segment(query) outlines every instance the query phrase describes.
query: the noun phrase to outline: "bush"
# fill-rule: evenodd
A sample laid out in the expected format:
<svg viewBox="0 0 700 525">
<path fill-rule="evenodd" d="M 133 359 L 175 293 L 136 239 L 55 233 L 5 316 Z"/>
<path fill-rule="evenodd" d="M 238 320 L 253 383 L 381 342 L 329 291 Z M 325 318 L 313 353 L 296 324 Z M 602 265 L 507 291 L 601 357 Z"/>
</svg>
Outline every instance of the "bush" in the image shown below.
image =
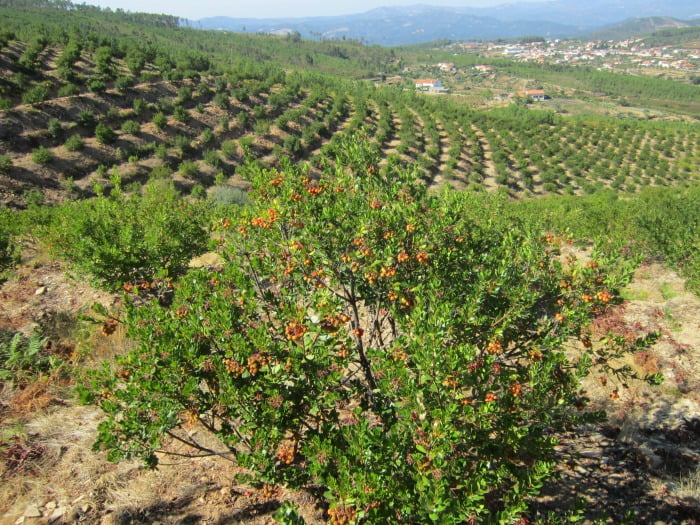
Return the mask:
<svg viewBox="0 0 700 525">
<path fill-rule="evenodd" d="M 50 119 L 47 126 L 47 133 L 51 138 L 55 139 L 59 139 L 63 134 L 63 129 L 61 123 L 56 119 Z"/>
<path fill-rule="evenodd" d="M 209 195 L 209 200 L 213 205 L 229 206 L 233 205 L 238 206 L 244 206 L 248 201 L 247 193 L 238 188 L 225 185 L 219 185 L 211 188 Z"/>
<path fill-rule="evenodd" d="M 561 267 L 553 238 L 475 207 L 468 194 L 429 195 L 413 173 L 391 166 L 379 169 L 377 154 L 352 138 L 336 150 L 337 166 L 311 181 L 303 168 L 284 163 L 281 171 L 254 169 L 253 203 L 240 212 L 240 220 L 223 219 L 215 225 L 226 264 L 219 270 L 198 269 L 176 284 L 172 306 L 128 298 L 124 319 L 137 347 L 130 354 L 95 376 L 92 391 L 81 390 L 84 400 L 97 400 L 106 414 L 97 442 L 113 461 L 137 456 L 153 467 L 158 463 L 156 452 L 170 435 L 197 444 L 181 427 L 199 422 L 218 436 L 251 482 L 315 488 L 326 499 L 331 517 L 376 524 L 415 523 L 515 522 L 553 468 L 554 431 L 595 417 L 584 411 L 578 383 L 591 367 L 630 347 L 622 338 L 599 342 L 572 361 L 562 349 L 575 337 L 588 342 L 587 322 L 617 300 L 616 287 L 632 274 L 628 267 L 619 275 L 605 273 L 606 258 L 597 265 Z"/>
<path fill-rule="evenodd" d="M 206 191 L 203 185 L 199 184 L 197 184 L 192 187 L 190 192 L 191 196 L 195 198 L 200 199 L 204 198 L 206 195 Z"/>
<path fill-rule="evenodd" d="M 140 125 L 137 121 L 133 120 L 126 120 L 121 127 L 122 132 L 135 136 L 140 132 Z"/>
<path fill-rule="evenodd" d="M 80 135 L 74 134 L 65 141 L 64 146 L 68 152 L 75 152 L 80 150 L 84 147 L 84 143 L 82 138 Z"/>
<path fill-rule="evenodd" d="M 236 159 L 238 155 L 238 147 L 236 142 L 232 140 L 225 140 L 221 145 L 221 151 L 224 157 L 230 160 Z"/>
<path fill-rule="evenodd" d="M 199 168 L 197 163 L 193 161 L 185 160 L 180 163 L 178 170 L 183 177 L 191 178 L 196 176 L 199 172 Z"/>
<path fill-rule="evenodd" d="M 16 261 L 17 249 L 12 237 L 12 232 L 10 226 L 12 218 L 12 212 L 5 210 L 0 210 L 0 282 L 2 282 L 2 273 L 13 265 Z"/>
<path fill-rule="evenodd" d="M 173 116 L 176 120 L 183 123 L 187 123 L 191 118 L 191 117 L 187 109 L 180 105 L 176 105 L 174 109 Z"/>
<path fill-rule="evenodd" d="M 173 171 L 169 166 L 165 165 L 160 165 L 153 168 L 150 173 L 150 178 L 157 179 L 164 179 L 169 177 L 172 175 Z"/>
<path fill-rule="evenodd" d="M 5 174 L 9 172 L 13 165 L 12 159 L 7 155 L 0 155 L 0 173 Z"/>
<path fill-rule="evenodd" d="M 125 76 L 118 76 L 115 82 L 115 87 L 120 91 L 124 91 L 134 86 L 134 81 L 133 77 Z"/>
<path fill-rule="evenodd" d="M 138 116 L 142 115 L 145 111 L 147 105 L 145 100 L 140 98 L 138 98 L 133 101 L 133 110 L 135 115 Z"/>
<path fill-rule="evenodd" d="M 87 86 L 90 91 L 94 93 L 103 93 L 106 89 L 106 83 L 102 79 L 98 78 L 94 78 L 87 81 Z"/>
<path fill-rule="evenodd" d="M 211 143 L 214 141 L 215 137 L 214 133 L 213 133 L 212 129 L 207 127 L 202 132 L 200 136 L 200 140 L 202 144 L 206 145 Z"/>
<path fill-rule="evenodd" d="M 153 123 L 158 129 L 162 129 L 161 130 L 165 128 L 167 124 L 167 119 L 166 115 L 162 112 L 157 112 L 154 116 L 152 120 Z"/>
<path fill-rule="evenodd" d="M 49 90 L 44 84 L 40 84 L 33 87 L 24 93 L 22 97 L 22 102 L 25 104 L 31 104 L 41 102 L 46 100 L 49 96 Z"/>
<path fill-rule="evenodd" d="M 93 112 L 89 110 L 81 110 L 78 115 L 77 121 L 79 125 L 81 125 L 89 129 L 93 129 L 97 122 L 95 116 Z"/>
<path fill-rule="evenodd" d="M 47 164 L 53 160 L 53 151 L 42 146 L 37 148 L 32 151 L 32 159 L 34 163 L 41 164 Z"/>
<path fill-rule="evenodd" d="M 220 156 L 216 150 L 206 150 L 203 155 L 203 158 L 206 163 L 215 168 L 221 167 L 222 162 Z"/>
<path fill-rule="evenodd" d="M 112 128 L 108 126 L 103 123 L 99 123 L 96 127 L 95 132 L 95 136 L 97 140 L 100 144 L 109 144 L 113 143 L 116 139 L 116 134 Z"/>
<path fill-rule="evenodd" d="M 193 256 L 203 252 L 207 244 L 208 234 L 203 227 L 207 217 L 200 209 L 181 199 L 171 184 L 162 181 L 145 185 L 143 196 L 124 196 L 117 186 L 108 197 L 99 197 L 86 201 L 71 202 L 63 205 L 56 212 L 56 217 L 46 234 L 57 254 L 67 260 L 77 272 L 90 278 L 94 284 L 106 290 L 115 291 L 121 289 L 124 284 L 151 281 L 157 276 L 176 277 L 182 273 Z"/>
</svg>

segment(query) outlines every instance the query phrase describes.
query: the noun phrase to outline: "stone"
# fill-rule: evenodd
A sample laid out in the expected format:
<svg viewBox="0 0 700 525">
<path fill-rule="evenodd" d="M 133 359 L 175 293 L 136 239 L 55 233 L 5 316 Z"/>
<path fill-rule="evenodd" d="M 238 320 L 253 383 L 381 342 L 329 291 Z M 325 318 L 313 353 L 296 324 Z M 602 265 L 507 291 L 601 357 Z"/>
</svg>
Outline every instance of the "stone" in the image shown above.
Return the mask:
<svg viewBox="0 0 700 525">
<path fill-rule="evenodd" d="M 602 456 L 602 451 L 599 449 L 587 449 L 580 452 L 580 456 L 588 458 L 601 458 Z"/>
<path fill-rule="evenodd" d="M 23 525 L 25 522 L 26 518 L 24 516 L 20 516 L 14 523 L 14 525 Z"/>
<path fill-rule="evenodd" d="M 48 510 L 52 510 L 56 509 L 57 505 L 57 502 L 55 501 L 48 501 L 50 502 L 46 503 L 45 508 Z"/>
<path fill-rule="evenodd" d="M 39 509 L 36 505 L 32 504 L 27 507 L 23 515 L 26 518 L 39 518 L 43 516 L 43 515 Z"/>
<path fill-rule="evenodd" d="M 45 294 L 47 290 L 47 288 L 46 286 L 42 286 L 36 289 L 38 290 L 35 291 L 35 295 L 38 295 L 37 296 Z"/>
<path fill-rule="evenodd" d="M 66 512 L 68 510 L 64 507 L 57 507 L 53 512 L 49 518 L 49 521 L 52 522 L 59 520 Z"/>
</svg>

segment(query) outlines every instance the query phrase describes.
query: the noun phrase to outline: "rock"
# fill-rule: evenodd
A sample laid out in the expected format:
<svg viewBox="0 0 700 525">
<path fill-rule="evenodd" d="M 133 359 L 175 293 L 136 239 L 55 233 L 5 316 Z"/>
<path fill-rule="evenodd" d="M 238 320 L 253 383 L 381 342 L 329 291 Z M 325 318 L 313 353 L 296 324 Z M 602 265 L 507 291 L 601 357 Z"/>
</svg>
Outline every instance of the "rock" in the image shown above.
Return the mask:
<svg viewBox="0 0 700 525">
<path fill-rule="evenodd" d="M 43 516 L 41 512 L 37 506 L 33 504 L 27 507 L 24 512 L 23 517 L 28 518 L 39 518 Z"/>
<path fill-rule="evenodd" d="M 35 291 L 35 295 L 38 295 L 37 296 L 45 294 L 47 290 L 46 286 L 42 286 L 36 289 L 38 290 Z"/>
<path fill-rule="evenodd" d="M 25 522 L 26 518 L 24 516 L 20 516 L 14 523 L 14 525 L 23 525 Z"/>
<path fill-rule="evenodd" d="M 56 521 L 59 519 L 66 513 L 67 509 L 64 507 L 57 507 L 53 512 L 49 518 L 49 521 L 52 522 Z"/>
<path fill-rule="evenodd" d="M 645 456 L 651 467 L 655 469 L 659 467 L 663 464 L 663 460 L 656 454 L 649 444 L 643 443 L 639 448 L 639 452 Z"/>
<path fill-rule="evenodd" d="M 579 453 L 581 457 L 592 458 L 601 458 L 602 456 L 602 450 L 598 449 L 587 449 L 585 450 L 584 450 Z"/>
<path fill-rule="evenodd" d="M 52 510 L 56 509 L 57 505 L 57 502 L 55 501 L 50 501 L 44 505 L 47 510 Z"/>
</svg>

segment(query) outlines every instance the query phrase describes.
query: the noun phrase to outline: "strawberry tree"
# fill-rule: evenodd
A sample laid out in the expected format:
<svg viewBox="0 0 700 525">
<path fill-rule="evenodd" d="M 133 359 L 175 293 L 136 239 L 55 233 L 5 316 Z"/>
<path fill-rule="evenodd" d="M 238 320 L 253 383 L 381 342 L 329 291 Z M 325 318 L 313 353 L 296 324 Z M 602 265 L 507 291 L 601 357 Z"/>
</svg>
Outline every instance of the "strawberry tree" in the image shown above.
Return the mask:
<svg viewBox="0 0 700 525">
<path fill-rule="evenodd" d="M 552 460 L 557 430 L 598 415 L 587 412 L 578 384 L 593 363 L 606 363 L 610 353 L 628 352 L 646 341 L 616 340 L 613 347 L 587 345 L 577 357 L 564 347 L 576 338 L 585 339 L 588 321 L 617 300 L 616 289 L 625 275 L 606 274 L 604 261 L 584 267 L 560 263 L 555 240 L 518 224 L 499 219 L 477 219 L 470 200 L 457 194 L 429 195 L 410 170 L 379 165 L 375 150 L 358 138 L 345 139 L 319 178 L 310 177 L 305 166 L 284 162 L 279 169 L 256 169 L 251 205 L 237 218 L 218 221 L 214 234 L 225 262 L 220 269 L 191 271 L 176 284 L 172 303 L 168 307 L 130 295 L 123 318 L 136 348 L 113 367 L 96 373 L 92 389 L 82 392 L 106 411 L 96 447 L 106 450 L 111 460 L 139 457 L 153 467 L 167 441 L 190 445 L 196 454 L 221 453 L 196 442 L 190 429 L 199 424 L 218 436 L 227 455 L 242 468 L 249 482 L 321 489 L 331 523 L 454 523 L 493 521 L 511 523 L 518 520 L 553 468 Z"/>
</svg>

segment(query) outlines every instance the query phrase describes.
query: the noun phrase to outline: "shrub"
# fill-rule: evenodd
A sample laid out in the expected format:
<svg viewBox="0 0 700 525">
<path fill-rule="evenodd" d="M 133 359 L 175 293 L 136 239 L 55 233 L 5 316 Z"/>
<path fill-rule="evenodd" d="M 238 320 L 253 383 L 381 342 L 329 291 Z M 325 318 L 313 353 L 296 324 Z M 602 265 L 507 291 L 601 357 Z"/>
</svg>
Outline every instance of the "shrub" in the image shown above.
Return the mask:
<svg viewBox="0 0 700 525">
<path fill-rule="evenodd" d="M 95 132 L 95 136 L 97 140 L 100 144 L 109 144 L 113 143 L 116 139 L 116 134 L 112 128 L 108 126 L 103 123 L 99 123 L 96 127 Z"/>
<path fill-rule="evenodd" d="M 22 97 L 22 102 L 25 104 L 31 104 L 40 102 L 44 101 L 48 98 L 49 94 L 48 88 L 44 84 L 40 84 L 33 87 L 24 93 Z"/>
<path fill-rule="evenodd" d="M 214 184 L 219 185 L 223 185 L 227 179 L 227 176 L 221 171 L 219 171 L 215 176 L 214 180 Z"/>
<path fill-rule="evenodd" d="M 124 196 L 117 186 L 108 197 L 99 197 L 90 200 L 67 203 L 56 210 L 56 218 L 46 233 L 57 255 L 66 258 L 77 272 L 90 278 L 97 286 L 110 291 L 121 289 L 124 283 L 134 283 L 153 280 L 157 275 L 175 277 L 185 270 L 191 257 L 204 251 L 209 236 L 203 227 L 206 216 L 201 210 L 180 198 L 173 186 L 165 181 L 145 185 L 143 195 Z"/>
<path fill-rule="evenodd" d="M 187 160 L 180 162 L 178 170 L 183 177 L 195 177 L 199 172 L 199 168 L 196 162 Z"/>
<path fill-rule="evenodd" d="M 157 179 L 164 179 L 169 177 L 172 175 L 173 171 L 169 166 L 165 165 L 160 165 L 153 168 L 150 173 L 150 178 Z"/>
<path fill-rule="evenodd" d="M 248 201 L 247 193 L 240 189 L 230 186 L 220 184 L 211 189 L 209 195 L 209 201 L 215 205 L 229 206 L 233 205 L 238 206 L 244 206 Z"/>
<path fill-rule="evenodd" d="M 61 123 L 56 119 L 50 119 L 47 126 L 47 133 L 51 138 L 56 139 L 61 137 L 63 133 L 63 129 Z"/>
<path fill-rule="evenodd" d="M 135 115 L 138 116 L 142 115 L 146 109 L 147 104 L 145 100 L 140 98 L 138 98 L 133 101 L 133 106 L 132 104 L 133 110 Z"/>
<path fill-rule="evenodd" d="M 95 116 L 93 112 L 89 110 L 80 110 L 77 120 L 78 124 L 83 126 L 89 129 L 93 129 L 97 122 Z"/>
<path fill-rule="evenodd" d="M 253 203 L 240 212 L 240 220 L 223 219 L 215 225 L 226 263 L 221 270 L 196 269 L 176 284 L 172 306 L 128 297 L 124 319 L 137 347 L 116 365 L 96 374 L 92 391 L 81 390 L 82 398 L 99 402 L 107 417 L 99 429 L 98 444 L 113 461 L 139 456 L 149 467 L 157 464 L 156 452 L 169 436 L 197 444 L 181 427 L 199 422 L 218 436 L 251 482 L 318 488 L 329 506 L 329 516 L 375 524 L 416 523 L 515 522 L 553 468 L 554 431 L 594 417 L 583 410 L 578 380 L 592 367 L 630 348 L 622 337 L 599 342 L 572 361 L 562 349 L 573 338 L 589 341 L 585 328 L 593 315 L 617 300 L 616 289 L 632 272 L 626 267 L 620 276 L 606 272 L 606 258 L 597 265 L 561 267 L 553 238 L 475 207 L 468 194 L 429 195 L 413 172 L 390 166 L 379 169 L 376 152 L 352 138 L 336 150 L 337 166 L 311 181 L 303 168 L 284 163 L 281 171 L 254 169 Z"/>
<path fill-rule="evenodd" d="M 2 273 L 13 265 L 16 260 L 17 249 L 12 237 L 12 232 L 10 227 L 12 216 L 10 210 L 0 210 L 0 282 L 2 282 Z"/>
<path fill-rule="evenodd" d="M 140 125 L 137 121 L 133 120 L 126 120 L 121 127 L 122 132 L 135 136 L 139 133 L 140 129 Z"/>
<path fill-rule="evenodd" d="M 0 155 L 0 173 L 5 174 L 9 172 L 13 165 L 12 159 L 7 155 Z"/>
<path fill-rule="evenodd" d="M 120 91 L 124 91 L 134 86 L 134 82 L 133 77 L 125 76 L 119 76 L 115 82 L 115 87 Z"/>
<path fill-rule="evenodd" d="M 65 141 L 64 146 L 68 152 L 75 152 L 80 150 L 84 147 L 84 143 L 82 138 L 80 135 L 74 134 Z"/>
<path fill-rule="evenodd" d="M 180 122 L 185 123 L 189 121 L 191 117 L 188 111 L 182 105 L 178 105 L 174 107 L 173 117 Z"/>
<path fill-rule="evenodd" d="M 206 191 L 203 185 L 199 184 L 195 184 L 191 189 L 190 193 L 192 197 L 199 199 L 203 199 L 206 195 Z"/>
<path fill-rule="evenodd" d="M 225 93 L 217 93 L 213 99 L 214 104 L 220 108 L 227 111 L 230 107 L 230 101 L 228 95 Z"/>
<path fill-rule="evenodd" d="M 94 93 L 103 93 L 106 89 L 106 85 L 104 81 L 100 78 L 94 78 L 87 81 L 87 86 L 90 91 Z"/>
<path fill-rule="evenodd" d="M 192 91 L 189 87 L 185 86 L 183 86 L 178 89 L 178 98 L 181 103 L 183 103 L 191 100 L 192 98 Z"/>
<path fill-rule="evenodd" d="M 32 159 L 34 163 L 41 164 L 47 164 L 53 160 L 53 152 L 49 149 L 41 146 L 32 151 Z"/>
<path fill-rule="evenodd" d="M 237 143 L 233 140 L 225 140 L 221 145 L 221 152 L 224 156 L 226 158 L 230 160 L 237 158 L 238 152 L 238 148 Z"/>
<path fill-rule="evenodd" d="M 215 168 L 219 168 L 222 163 L 220 156 L 216 150 L 206 150 L 203 155 L 203 158 L 206 163 Z"/>
<path fill-rule="evenodd" d="M 205 145 L 209 144 L 214 141 L 215 137 L 214 133 L 213 133 L 212 129 L 207 127 L 202 132 L 200 138 L 201 143 Z"/>
<path fill-rule="evenodd" d="M 167 117 L 162 111 L 155 114 L 152 120 L 153 123 L 158 129 L 162 129 L 161 130 L 165 128 L 167 124 Z"/>
</svg>

